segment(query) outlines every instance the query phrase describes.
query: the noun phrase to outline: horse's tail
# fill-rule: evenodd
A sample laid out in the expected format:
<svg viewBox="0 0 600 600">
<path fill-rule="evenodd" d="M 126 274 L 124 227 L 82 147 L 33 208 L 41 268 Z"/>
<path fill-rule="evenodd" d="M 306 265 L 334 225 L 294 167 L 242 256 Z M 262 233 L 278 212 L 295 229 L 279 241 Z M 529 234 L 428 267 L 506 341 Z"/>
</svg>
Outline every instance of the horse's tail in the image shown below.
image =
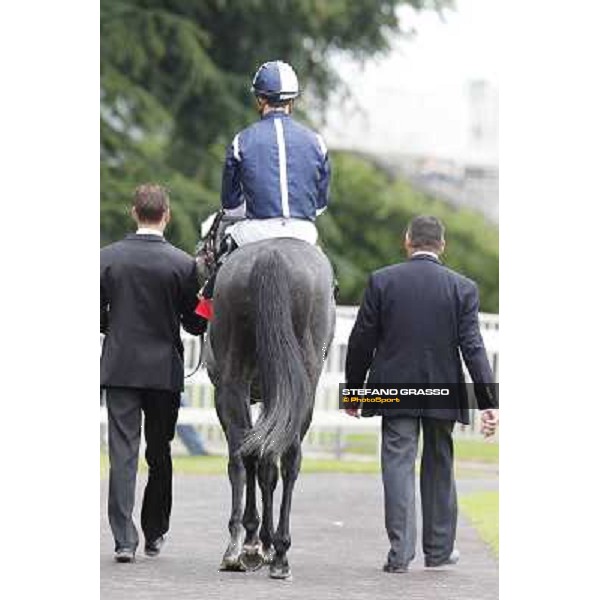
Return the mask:
<svg viewBox="0 0 600 600">
<path fill-rule="evenodd" d="M 263 403 L 263 412 L 257 423 L 244 439 L 241 449 L 243 455 L 257 454 L 278 457 L 299 437 L 309 400 L 310 381 L 303 358 L 303 354 L 294 330 L 292 316 L 292 297 L 290 291 L 290 279 L 284 260 L 276 249 L 260 256 L 253 267 L 250 279 L 251 292 L 256 302 L 256 343 L 257 359 Z"/>
</svg>

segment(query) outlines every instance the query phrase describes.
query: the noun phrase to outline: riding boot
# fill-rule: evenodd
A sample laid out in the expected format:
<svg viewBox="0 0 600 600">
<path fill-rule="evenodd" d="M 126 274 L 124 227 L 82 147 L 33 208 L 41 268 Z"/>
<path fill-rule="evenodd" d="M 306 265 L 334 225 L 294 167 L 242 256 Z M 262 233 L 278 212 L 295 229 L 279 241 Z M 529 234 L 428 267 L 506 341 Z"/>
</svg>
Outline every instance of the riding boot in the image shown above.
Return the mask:
<svg viewBox="0 0 600 600">
<path fill-rule="evenodd" d="M 227 255 L 238 247 L 234 240 L 230 236 L 226 236 L 222 241 L 220 245 L 214 270 L 206 282 L 202 291 L 202 295 L 195 312 L 209 321 L 213 318 L 214 314 L 212 301 L 218 270 L 223 263 Z"/>
<path fill-rule="evenodd" d="M 218 265 L 215 270 L 209 277 L 202 291 L 202 297 L 206 299 L 212 299 L 214 294 L 214 289 L 217 275 L 218 271 Z"/>
</svg>

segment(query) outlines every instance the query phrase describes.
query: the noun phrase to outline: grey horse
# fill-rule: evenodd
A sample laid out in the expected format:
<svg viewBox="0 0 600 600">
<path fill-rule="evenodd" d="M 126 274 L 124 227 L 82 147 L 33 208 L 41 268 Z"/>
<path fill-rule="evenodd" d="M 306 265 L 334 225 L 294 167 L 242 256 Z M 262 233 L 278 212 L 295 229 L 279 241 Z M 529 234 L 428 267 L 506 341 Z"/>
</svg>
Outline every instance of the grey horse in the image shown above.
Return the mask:
<svg viewBox="0 0 600 600">
<path fill-rule="evenodd" d="M 289 519 L 294 485 L 301 467 L 301 443 L 311 422 L 317 384 L 335 327 L 335 308 L 333 274 L 329 261 L 319 248 L 297 239 L 279 238 L 252 243 L 235 250 L 222 266 L 217 277 L 214 298 L 214 317 L 208 331 L 207 368 L 215 389 L 215 402 L 217 413 L 227 439 L 229 455 L 228 470 L 232 493 L 231 515 L 229 522 L 230 539 L 221 563 L 221 570 L 253 570 L 268 562 L 271 578 L 284 579 L 291 575 L 287 554 L 291 544 Z M 273 520 L 273 496 L 278 480 L 279 462 L 283 484 L 279 521 L 275 531 Z M 263 409 L 254 427 L 251 418 L 251 401 L 262 401 Z M 262 523 L 257 507 L 256 484 L 258 479 L 262 497 Z"/>
</svg>

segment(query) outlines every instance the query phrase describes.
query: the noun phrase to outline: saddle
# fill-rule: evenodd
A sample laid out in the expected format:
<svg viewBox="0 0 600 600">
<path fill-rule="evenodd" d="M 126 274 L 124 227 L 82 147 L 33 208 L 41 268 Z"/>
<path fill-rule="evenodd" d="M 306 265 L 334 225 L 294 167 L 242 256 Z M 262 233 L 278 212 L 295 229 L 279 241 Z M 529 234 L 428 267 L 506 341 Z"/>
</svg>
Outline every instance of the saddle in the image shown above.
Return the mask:
<svg viewBox="0 0 600 600">
<path fill-rule="evenodd" d="M 209 274 L 201 291 L 201 299 L 196 312 L 210 321 L 213 315 L 212 308 L 212 299 L 218 270 L 230 253 L 238 247 L 233 238 L 225 232 L 229 226 L 246 218 L 242 216 L 227 216 L 221 208 L 217 213 L 206 235 L 199 244 L 196 250 L 196 260 L 199 266 L 204 264 L 204 269 L 198 269 Z M 334 298 L 337 302 L 339 288 L 337 278 L 334 273 Z"/>
</svg>

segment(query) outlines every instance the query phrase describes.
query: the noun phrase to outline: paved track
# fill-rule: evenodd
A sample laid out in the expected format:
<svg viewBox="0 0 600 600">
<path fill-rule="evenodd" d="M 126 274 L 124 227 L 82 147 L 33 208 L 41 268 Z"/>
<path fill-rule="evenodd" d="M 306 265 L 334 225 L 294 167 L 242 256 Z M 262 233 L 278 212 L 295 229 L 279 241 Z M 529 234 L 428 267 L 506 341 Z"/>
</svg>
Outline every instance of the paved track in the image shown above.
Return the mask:
<svg viewBox="0 0 600 600">
<path fill-rule="evenodd" d="M 292 547 L 288 555 L 293 573 L 292 581 L 270 581 L 265 568 L 253 573 L 222 573 L 217 569 L 226 544 L 226 529 L 230 499 L 229 484 L 225 477 L 176 476 L 174 486 L 174 503 L 170 535 L 160 557 L 151 560 L 140 551 L 135 564 L 116 564 L 112 557 L 113 546 L 106 514 L 107 480 L 101 482 L 101 600 L 165 600 L 208 599 L 231 600 L 253 599 L 351 600 L 358 599 L 381 600 L 487 600 L 498 599 L 498 563 L 465 520 L 460 520 L 457 544 L 461 551 L 461 562 L 455 567 L 434 570 L 424 569 L 422 556 L 419 552 L 408 574 L 392 575 L 380 572 L 388 548 L 383 523 L 383 503 L 380 476 L 315 474 L 300 476 L 295 492 L 291 526 Z M 459 493 L 496 488 L 497 480 L 459 481 Z M 138 495 L 146 479 L 142 473 L 138 483 Z M 139 523 L 139 494 L 135 521 Z"/>
</svg>

